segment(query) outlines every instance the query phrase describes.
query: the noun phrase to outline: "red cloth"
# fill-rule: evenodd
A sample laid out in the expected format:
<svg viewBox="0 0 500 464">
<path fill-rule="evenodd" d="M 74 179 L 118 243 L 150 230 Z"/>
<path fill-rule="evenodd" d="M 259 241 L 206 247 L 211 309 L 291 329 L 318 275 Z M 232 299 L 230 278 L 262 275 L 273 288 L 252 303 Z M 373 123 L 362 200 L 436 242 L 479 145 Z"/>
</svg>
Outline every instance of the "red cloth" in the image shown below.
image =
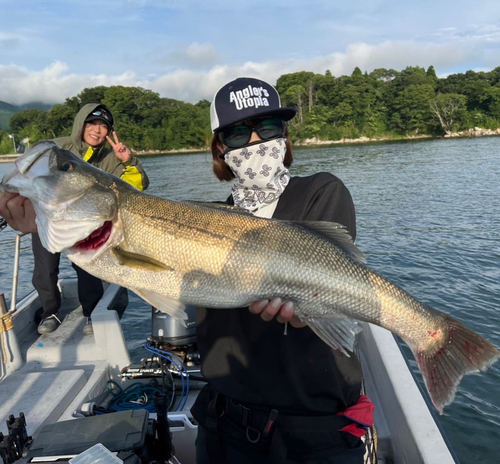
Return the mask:
<svg viewBox="0 0 500 464">
<path fill-rule="evenodd" d="M 366 433 L 366 429 L 373 426 L 373 421 L 374 405 L 368 397 L 364 395 L 361 395 L 357 402 L 353 405 L 349 407 L 344 411 L 337 413 L 353 421 L 353 423 L 343 427 L 340 431 L 347 432 L 359 438 L 360 438 Z"/>
</svg>

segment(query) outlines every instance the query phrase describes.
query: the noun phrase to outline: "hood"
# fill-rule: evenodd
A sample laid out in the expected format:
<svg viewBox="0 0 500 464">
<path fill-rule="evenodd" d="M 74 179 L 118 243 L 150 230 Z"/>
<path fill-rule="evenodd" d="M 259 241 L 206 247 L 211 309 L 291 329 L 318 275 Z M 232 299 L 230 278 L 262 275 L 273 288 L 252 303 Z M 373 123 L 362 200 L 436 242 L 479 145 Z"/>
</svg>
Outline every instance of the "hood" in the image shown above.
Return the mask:
<svg viewBox="0 0 500 464">
<path fill-rule="evenodd" d="M 108 112 L 112 114 L 109 108 L 102 104 L 96 103 L 90 103 L 85 105 L 80 109 L 75 118 L 73 125 L 71 136 L 71 142 L 77 149 L 80 153 L 84 146 L 88 146 L 82 141 L 82 136 L 86 118 L 93 112 L 96 108 L 101 107 L 105 108 Z"/>
</svg>

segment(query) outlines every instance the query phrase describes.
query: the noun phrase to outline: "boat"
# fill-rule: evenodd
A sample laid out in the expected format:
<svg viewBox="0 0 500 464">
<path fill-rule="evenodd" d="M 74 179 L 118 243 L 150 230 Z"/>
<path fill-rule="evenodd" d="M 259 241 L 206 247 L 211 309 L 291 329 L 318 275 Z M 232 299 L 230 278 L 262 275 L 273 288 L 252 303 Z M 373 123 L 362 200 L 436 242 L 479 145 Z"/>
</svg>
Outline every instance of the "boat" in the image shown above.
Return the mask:
<svg viewBox="0 0 500 464">
<path fill-rule="evenodd" d="M 200 371 L 193 323 L 184 328 L 167 315 L 152 309 L 152 331 L 145 344 L 151 355 L 139 365 L 132 365 L 120 320 L 127 307 L 126 289 L 107 283 L 104 295 L 92 314 L 93 335 L 83 335 L 85 320 L 79 307 L 76 279 L 60 278 L 62 325 L 52 334 L 38 335 L 36 317 L 40 303 L 35 289 L 17 301 L 16 289 L 21 233 L 16 236 L 15 263 L 11 307 L 0 310 L 0 452 L 5 464 L 13 462 L 107 462 L 144 463 L 165 461 L 177 464 L 194 464 L 197 426 L 189 410 L 199 390 L 204 384 Z M 357 343 L 364 376 L 364 389 L 375 405 L 375 426 L 367 436 L 366 464 L 450 464 L 458 462 L 430 406 L 413 375 L 398 341 L 389 331 L 366 323 Z M 119 391 L 123 392 L 135 384 L 147 389 L 152 385 L 164 394 L 155 396 L 156 413 L 140 404 L 136 409 L 114 408 L 114 412 L 108 412 Z M 77 460 L 88 455 L 96 456 L 105 452 L 110 453 L 100 460 Z"/>
</svg>

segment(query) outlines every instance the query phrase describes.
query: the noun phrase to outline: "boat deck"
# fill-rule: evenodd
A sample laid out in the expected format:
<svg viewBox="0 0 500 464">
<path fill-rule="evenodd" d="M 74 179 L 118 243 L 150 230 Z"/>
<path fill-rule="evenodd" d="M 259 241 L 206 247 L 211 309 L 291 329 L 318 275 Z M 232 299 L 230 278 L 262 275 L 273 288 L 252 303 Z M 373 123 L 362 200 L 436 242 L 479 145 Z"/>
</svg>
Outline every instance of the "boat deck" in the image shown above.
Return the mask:
<svg viewBox="0 0 500 464">
<path fill-rule="evenodd" d="M 27 419 L 27 430 L 29 435 L 36 435 L 42 425 L 59 420 L 72 418 L 74 412 L 86 398 L 93 398 L 93 392 L 102 392 L 104 383 L 112 377 L 106 344 L 95 340 L 102 337 L 102 330 L 98 329 L 103 315 L 107 319 L 108 314 L 100 314 L 107 308 L 96 309 L 95 326 L 95 335 L 83 335 L 83 328 L 86 322 L 75 293 L 67 290 L 72 286 L 68 285 L 64 290 L 61 308 L 59 314 L 62 324 L 53 333 L 41 335 L 37 334 L 34 315 L 39 305 L 37 298 L 31 300 L 24 309 L 14 316 L 14 324 L 18 337 L 20 353 L 23 359 L 23 366 L 1 379 L 0 388 L 0 432 L 7 434 L 6 419 L 12 414 L 17 417 L 22 411 Z M 115 289 L 111 288 L 107 300 L 111 298 Z"/>
</svg>

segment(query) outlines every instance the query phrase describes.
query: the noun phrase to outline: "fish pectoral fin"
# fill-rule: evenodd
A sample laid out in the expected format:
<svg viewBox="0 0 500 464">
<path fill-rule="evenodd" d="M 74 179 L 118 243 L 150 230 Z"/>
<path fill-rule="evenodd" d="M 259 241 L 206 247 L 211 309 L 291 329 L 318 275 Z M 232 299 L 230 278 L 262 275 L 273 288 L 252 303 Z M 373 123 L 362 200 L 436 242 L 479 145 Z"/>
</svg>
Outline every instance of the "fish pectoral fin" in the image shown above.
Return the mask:
<svg viewBox="0 0 500 464">
<path fill-rule="evenodd" d="M 127 251 L 118 247 L 112 249 L 112 252 L 118 261 L 119 264 L 133 268 L 158 272 L 159 271 L 173 271 L 173 268 L 151 257 Z"/>
<path fill-rule="evenodd" d="M 364 255 L 356 246 L 353 241 L 351 236 L 345 226 L 338 223 L 325 221 L 295 221 L 295 223 L 315 232 L 333 241 L 337 246 L 341 248 L 357 261 L 363 264 L 366 264 L 366 259 Z"/>
<path fill-rule="evenodd" d="M 164 296 L 152 291 L 144 290 L 130 289 L 143 299 L 157 309 L 175 318 L 177 322 L 181 323 L 185 328 L 186 326 L 185 321 L 189 318 L 185 311 L 186 305 L 177 300 Z"/>
<path fill-rule="evenodd" d="M 346 350 L 353 352 L 354 348 L 355 337 L 362 329 L 358 323 L 351 319 L 326 317 L 324 318 L 309 318 L 305 320 L 314 333 L 326 343 L 334 349 L 339 350 L 349 358 L 350 354 Z"/>
</svg>

